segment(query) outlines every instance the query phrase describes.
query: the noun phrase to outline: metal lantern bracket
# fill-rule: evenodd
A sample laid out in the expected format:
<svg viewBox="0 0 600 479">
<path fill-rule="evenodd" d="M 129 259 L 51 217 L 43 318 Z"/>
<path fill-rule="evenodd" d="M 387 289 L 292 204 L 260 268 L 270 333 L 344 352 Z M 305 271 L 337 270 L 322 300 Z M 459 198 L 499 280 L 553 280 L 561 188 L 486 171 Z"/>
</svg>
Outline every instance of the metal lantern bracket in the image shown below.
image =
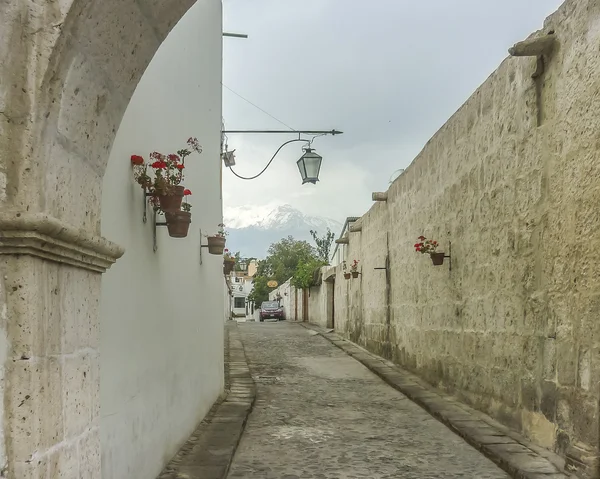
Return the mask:
<svg viewBox="0 0 600 479">
<path fill-rule="evenodd" d="M 145 224 L 147 221 L 147 213 L 148 199 L 151 195 L 151 194 L 147 192 L 145 188 L 144 189 L 144 194 L 143 199 L 144 197 L 143 212 L 143 223 Z"/>
<path fill-rule="evenodd" d="M 199 231 L 200 235 L 200 250 L 199 248 L 200 257 L 199 264 L 203 265 L 202 252 L 202 248 L 208 248 L 209 246 L 208 244 L 204 245 L 202 243 L 202 239 L 203 237 L 201 227 Z"/>
<path fill-rule="evenodd" d="M 157 240 L 157 227 L 162 226 L 167 226 L 167 222 L 158 222 L 156 221 L 157 217 L 157 215 L 156 211 L 154 211 L 153 218 L 153 250 L 155 253 L 158 249 Z"/>
</svg>

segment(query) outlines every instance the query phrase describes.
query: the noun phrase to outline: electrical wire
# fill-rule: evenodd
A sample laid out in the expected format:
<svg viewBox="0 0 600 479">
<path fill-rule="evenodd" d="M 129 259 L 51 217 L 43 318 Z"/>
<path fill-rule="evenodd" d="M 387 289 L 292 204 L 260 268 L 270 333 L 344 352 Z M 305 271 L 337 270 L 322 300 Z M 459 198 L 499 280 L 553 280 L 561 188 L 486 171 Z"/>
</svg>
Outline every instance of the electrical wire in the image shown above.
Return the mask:
<svg viewBox="0 0 600 479">
<path fill-rule="evenodd" d="M 257 105 L 241 95 L 229 87 L 222 83 L 221 83 L 224 88 L 225 88 L 240 98 L 256 108 L 270 117 L 286 127 L 293 131 L 297 130 L 288 125 Z"/>
<path fill-rule="evenodd" d="M 289 140 L 281 145 L 261 172 L 254 176 L 250 177 L 245 177 L 238 174 L 233 170 L 231 166 L 229 168 L 234 175 L 239 178 L 245 180 L 252 180 L 258 177 L 264 173 L 273 161 L 281 149 L 288 144 L 294 142 L 303 141 L 309 143 L 309 146 L 312 142 L 312 140 L 298 138 L 298 139 Z"/>
</svg>

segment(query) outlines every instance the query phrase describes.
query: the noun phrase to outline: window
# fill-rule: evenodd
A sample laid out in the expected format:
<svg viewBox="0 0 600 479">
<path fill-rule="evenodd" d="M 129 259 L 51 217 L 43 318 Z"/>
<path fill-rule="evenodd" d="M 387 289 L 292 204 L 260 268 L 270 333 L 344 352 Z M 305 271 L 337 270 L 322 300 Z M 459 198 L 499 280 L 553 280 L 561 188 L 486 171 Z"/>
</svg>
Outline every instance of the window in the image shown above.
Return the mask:
<svg viewBox="0 0 600 479">
<path fill-rule="evenodd" d="M 279 303 L 277 302 L 263 302 L 261 306 L 261 309 L 275 309 L 279 308 Z"/>
<path fill-rule="evenodd" d="M 243 297 L 235 297 L 234 300 L 234 308 L 238 309 L 245 308 L 245 298 Z"/>
</svg>

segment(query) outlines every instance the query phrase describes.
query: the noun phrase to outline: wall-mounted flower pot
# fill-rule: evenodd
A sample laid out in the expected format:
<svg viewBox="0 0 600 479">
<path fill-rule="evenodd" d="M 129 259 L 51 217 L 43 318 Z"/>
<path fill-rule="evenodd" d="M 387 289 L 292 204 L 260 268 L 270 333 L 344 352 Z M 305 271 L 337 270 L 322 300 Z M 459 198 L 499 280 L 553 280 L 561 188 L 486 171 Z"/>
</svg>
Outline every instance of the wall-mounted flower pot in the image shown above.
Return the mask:
<svg viewBox="0 0 600 479">
<path fill-rule="evenodd" d="M 443 265 L 445 256 L 445 252 L 435 252 L 437 253 L 432 253 L 430 254 L 433 265 L 436 266 Z"/>
<path fill-rule="evenodd" d="M 349 280 L 351 277 L 352 276 L 351 273 L 344 273 L 344 278 L 347 280 Z"/>
<path fill-rule="evenodd" d="M 160 207 L 162 211 L 167 212 L 176 212 L 180 210 L 185 190 L 183 186 L 175 186 L 169 195 L 157 195 Z"/>
<path fill-rule="evenodd" d="M 224 268 L 224 274 L 228 274 L 232 272 L 234 268 L 235 264 L 235 260 L 233 259 L 224 259 L 224 264 L 223 262 Z"/>
<path fill-rule="evenodd" d="M 215 255 L 222 255 L 225 245 L 226 241 L 225 237 L 221 236 L 209 236 L 207 239 L 209 253 Z"/>
<path fill-rule="evenodd" d="M 351 274 L 353 278 L 358 278 L 359 276 L 359 272 L 357 271 L 353 271 Z"/>
<path fill-rule="evenodd" d="M 189 226 L 191 222 L 191 213 L 183 211 L 165 211 L 165 214 L 168 231 L 170 236 L 176 238 L 185 238 L 188 234 Z"/>
</svg>

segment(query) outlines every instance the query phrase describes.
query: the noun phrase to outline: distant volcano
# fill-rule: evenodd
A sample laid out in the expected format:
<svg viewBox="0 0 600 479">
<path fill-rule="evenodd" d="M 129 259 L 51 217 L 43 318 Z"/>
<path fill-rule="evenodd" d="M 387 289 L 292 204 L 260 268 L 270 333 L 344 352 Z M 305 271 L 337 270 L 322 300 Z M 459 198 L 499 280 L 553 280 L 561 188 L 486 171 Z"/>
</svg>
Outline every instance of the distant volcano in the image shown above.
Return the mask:
<svg viewBox="0 0 600 479">
<path fill-rule="evenodd" d="M 224 208 L 224 222 L 229 233 L 227 241 L 227 246 L 230 251 L 235 252 L 239 251 L 243 257 L 250 257 L 265 258 L 270 245 L 290 235 L 299 240 L 305 240 L 314 245 L 311 235 L 309 230 L 316 230 L 319 235 L 323 235 L 329 229 L 337 235 L 341 232 L 342 223 L 331 219 L 306 215 L 289 205 L 282 205 L 278 206 L 248 206 Z"/>
</svg>

